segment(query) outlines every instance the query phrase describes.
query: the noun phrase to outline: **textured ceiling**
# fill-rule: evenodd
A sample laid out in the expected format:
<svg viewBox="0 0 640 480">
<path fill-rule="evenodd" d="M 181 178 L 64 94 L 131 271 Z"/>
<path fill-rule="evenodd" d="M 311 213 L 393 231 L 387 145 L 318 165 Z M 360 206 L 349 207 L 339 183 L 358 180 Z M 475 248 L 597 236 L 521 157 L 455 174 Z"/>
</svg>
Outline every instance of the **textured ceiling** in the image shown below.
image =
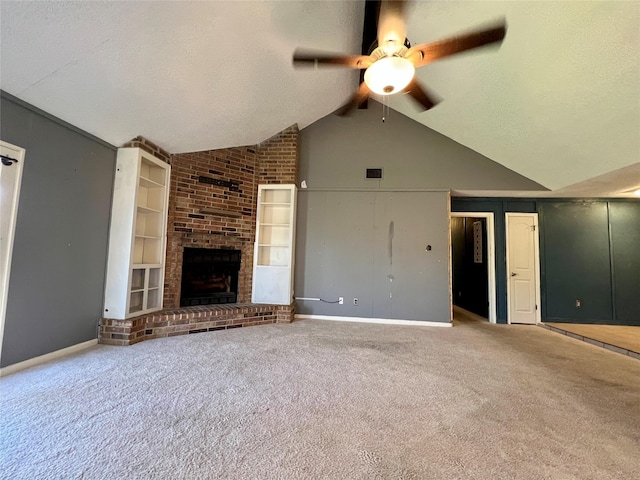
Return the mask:
<svg viewBox="0 0 640 480">
<path fill-rule="evenodd" d="M 210 2 L 18 2 L 0 1 L 0 88 L 117 146 L 140 134 L 175 153 L 258 143 L 294 123 L 303 128 L 338 108 L 356 88 L 358 73 L 342 69 L 294 70 L 290 61 L 295 46 L 359 54 L 365 2 L 312 1 Z M 504 16 L 509 26 L 501 49 L 463 54 L 419 68 L 418 77 L 444 100 L 430 112 L 417 113 L 408 99 L 398 96 L 387 99 L 388 106 L 529 178 L 552 189 L 581 185 L 593 177 L 608 178 L 607 192 L 613 194 L 622 189 L 616 175 L 602 176 L 640 162 L 640 1 L 596 1 L 556 2 L 418 1 L 410 5 L 406 33 L 413 44 L 430 42 Z M 623 188 L 640 187 L 640 178 L 627 179 Z"/>
</svg>

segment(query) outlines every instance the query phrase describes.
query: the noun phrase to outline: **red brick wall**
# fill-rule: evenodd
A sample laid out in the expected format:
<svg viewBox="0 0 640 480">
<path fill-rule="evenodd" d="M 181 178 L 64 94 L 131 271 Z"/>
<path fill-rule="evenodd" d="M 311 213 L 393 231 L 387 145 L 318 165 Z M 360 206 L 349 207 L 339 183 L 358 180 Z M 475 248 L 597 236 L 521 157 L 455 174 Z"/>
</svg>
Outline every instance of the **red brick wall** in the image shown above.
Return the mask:
<svg viewBox="0 0 640 480">
<path fill-rule="evenodd" d="M 170 162 L 172 166 L 169 205 L 167 252 L 165 275 L 164 308 L 179 308 L 183 248 L 187 247 L 202 248 L 235 249 L 242 251 L 238 290 L 238 303 L 251 302 L 251 292 L 255 231 L 257 186 L 261 183 L 295 183 L 297 174 L 298 148 L 298 126 L 293 126 L 257 146 L 249 146 L 172 155 Z M 205 177 L 214 181 L 234 182 L 232 187 L 200 182 L 198 177 Z"/>
<path fill-rule="evenodd" d="M 138 147 L 150 154 L 163 161 L 170 164 L 171 154 L 154 143 L 145 138 L 141 136 L 137 136 L 128 142 L 122 145 L 121 148 L 130 147 Z"/>
<path fill-rule="evenodd" d="M 299 131 L 296 124 L 284 130 L 275 136 L 260 144 L 257 151 L 258 155 L 259 168 L 258 173 L 259 177 L 258 184 L 291 184 L 297 182 L 298 135 Z M 292 155 L 295 155 L 296 161 L 292 163 Z"/>
</svg>

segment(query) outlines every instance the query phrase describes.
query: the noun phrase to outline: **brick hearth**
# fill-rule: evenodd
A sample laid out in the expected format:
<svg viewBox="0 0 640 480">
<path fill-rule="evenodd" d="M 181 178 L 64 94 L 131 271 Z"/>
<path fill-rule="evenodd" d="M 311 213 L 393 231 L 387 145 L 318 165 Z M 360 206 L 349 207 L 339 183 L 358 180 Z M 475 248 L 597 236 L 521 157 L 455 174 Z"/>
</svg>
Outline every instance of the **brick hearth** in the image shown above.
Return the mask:
<svg viewBox="0 0 640 480">
<path fill-rule="evenodd" d="M 294 311 L 293 306 L 244 304 L 228 304 L 222 305 L 191 307 L 172 310 L 166 310 L 125 320 L 103 319 L 100 328 L 100 343 L 114 345 L 130 345 L 150 339 L 252 326 L 279 323 L 289 323 L 293 320 Z"/>
<path fill-rule="evenodd" d="M 142 137 L 137 137 L 124 146 L 138 146 L 172 165 L 169 204 L 163 311 L 126 320 L 101 319 L 99 331 L 99 342 L 108 344 L 127 345 L 151 338 L 269 323 L 291 321 L 293 317 L 293 306 L 251 305 L 253 262 L 256 220 L 257 189 L 259 184 L 288 184 L 297 182 L 298 146 L 298 127 L 292 126 L 258 145 L 172 155 Z M 180 297 L 183 251 L 185 247 L 241 250 L 241 262 L 238 286 L 238 304 L 180 308 Z"/>
</svg>

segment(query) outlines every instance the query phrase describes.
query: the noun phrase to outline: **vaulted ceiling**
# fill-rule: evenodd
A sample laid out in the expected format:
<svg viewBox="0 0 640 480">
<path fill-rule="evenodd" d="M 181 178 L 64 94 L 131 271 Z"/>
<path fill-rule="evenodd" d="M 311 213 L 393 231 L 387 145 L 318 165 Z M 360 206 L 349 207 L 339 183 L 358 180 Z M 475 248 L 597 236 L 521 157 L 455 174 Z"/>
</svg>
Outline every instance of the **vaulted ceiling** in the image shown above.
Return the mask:
<svg viewBox="0 0 640 480">
<path fill-rule="evenodd" d="M 0 1 L 0 88 L 117 146 L 140 134 L 174 153 L 256 144 L 296 122 L 301 129 L 339 108 L 357 87 L 358 72 L 338 68 L 295 70 L 290 62 L 294 48 L 301 47 L 357 54 L 361 51 L 364 5 L 363 1 L 139 2 L 18 2 Z M 576 192 L 597 176 L 611 194 L 640 187 L 640 1 L 576 1 L 572 2 L 490 1 L 417 1 L 408 6 L 407 36 L 413 44 L 434 41 L 505 17 L 509 29 L 501 48 L 461 54 L 417 69 L 418 78 L 444 100 L 432 110 L 420 113 L 406 97 L 392 96 L 384 101 L 390 107 L 517 172 L 554 190 Z"/>
</svg>

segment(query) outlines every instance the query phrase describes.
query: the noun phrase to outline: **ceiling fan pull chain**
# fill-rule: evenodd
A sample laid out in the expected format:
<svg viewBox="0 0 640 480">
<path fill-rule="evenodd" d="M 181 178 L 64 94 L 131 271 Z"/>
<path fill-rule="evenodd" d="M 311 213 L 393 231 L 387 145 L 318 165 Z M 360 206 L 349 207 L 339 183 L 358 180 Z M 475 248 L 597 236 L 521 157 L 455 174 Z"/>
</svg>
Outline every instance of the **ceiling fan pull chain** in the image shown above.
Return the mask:
<svg viewBox="0 0 640 480">
<path fill-rule="evenodd" d="M 382 123 L 385 123 L 386 119 L 386 117 L 388 114 L 389 108 L 387 102 L 388 102 L 388 98 L 387 96 L 383 96 L 382 99 Z"/>
</svg>

